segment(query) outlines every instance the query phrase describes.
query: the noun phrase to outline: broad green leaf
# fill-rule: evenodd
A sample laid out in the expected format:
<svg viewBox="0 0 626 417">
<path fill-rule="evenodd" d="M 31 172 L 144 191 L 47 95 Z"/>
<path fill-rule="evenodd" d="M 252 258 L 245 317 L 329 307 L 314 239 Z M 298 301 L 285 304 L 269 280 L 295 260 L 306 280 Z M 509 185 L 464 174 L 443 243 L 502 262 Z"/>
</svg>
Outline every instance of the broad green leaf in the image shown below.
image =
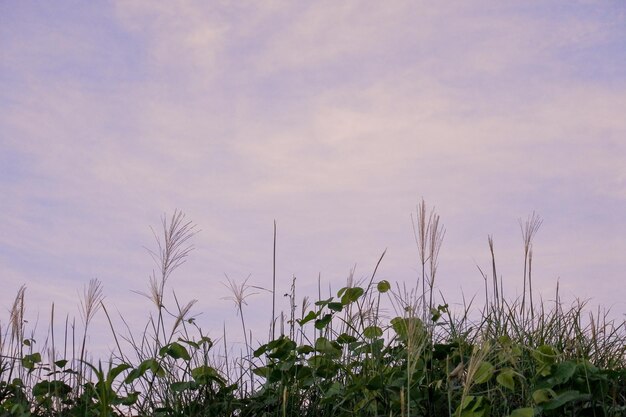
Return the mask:
<svg viewBox="0 0 626 417">
<path fill-rule="evenodd" d="M 511 390 L 515 390 L 515 382 L 514 377 L 515 373 L 513 369 L 509 368 L 505 368 L 497 375 L 496 380 L 500 385 Z"/>
<path fill-rule="evenodd" d="M 350 287 L 352 288 L 347 288 L 341 297 L 341 303 L 344 305 L 348 305 L 356 301 L 362 296 L 364 292 L 363 288 L 359 287 Z"/>
<path fill-rule="evenodd" d="M 532 395 L 533 399 L 533 401 L 537 404 L 541 404 L 546 402 L 550 400 L 554 397 L 556 396 L 556 394 L 552 389 L 546 388 L 541 388 L 543 389 L 538 389 L 534 391 Z"/>
<path fill-rule="evenodd" d="M 363 334 L 365 338 L 370 339 L 374 339 L 382 336 L 383 332 L 381 328 L 377 326 L 369 326 L 364 329 Z"/>
<path fill-rule="evenodd" d="M 10 386 L 11 385 L 15 387 L 23 388 L 25 387 L 24 384 L 23 380 L 20 378 L 14 378 L 11 382 Z"/>
<path fill-rule="evenodd" d="M 367 389 L 374 391 L 381 390 L 385 387 L 385 382 L 382 375 L 378 374 L 380 375 L 376 375 L 369 379 L 369 380 L 366 384 Z"/>
<path fill-rule="evenodd" d="M 285 360 L 290 357 L 293 353 L 297 346 L 295 342 L 285 336 L 282 336 L 277 339 L 272 341 L 268 345 L 268 350 L 269 352 L 268 357 L 281 360 Z"/>
<path fill-rule="evenodd" d="M 41 362 L 41 357 L 40 353 L 36 352 L 36 353 L 25 355 L 24 356 L 21 361 L 23 367 L 31 371 L 33 370 L 36 364 Z"/>
<path fill-rule="evenodd" d="M 536 414 L 534 408 L 530 407 L 525 407 L 527 408 L 520 408 L 513 410 L 509 417 L 532 417 Z"/>
<path fill-rule="evenodd" d="M 315 328 L 320 330 L 325 328 L 332 320 L 332 315 L 330 314 L 325 314 L 323 318 L 316 320 L 315 321 L 315 325 L 314 323 Z"/>
<path fill-rule="evenodd" d="M 312 320 L 316 319 L 319 315 L 319 312 L 309 311 L 307 315 L 301 319 L 296 320 L 299 325 L 301 326 Z"/>
<path fill-rule="evenodd" d="M 542 345 L 532 352 L 532 356 L 540 363 L 549 365 L 554 363 L 557 357 L 557 353 L 553 347 L 549 345 Z"/>
<path fill-rule="evenodd" d="M 166 374 L 164 370 L 156 359 L 149 359 L 145 361 L 149 367 L 150 370 L 157 376 L 162 377 Z"/>
<path fill-rule="evenodd" d="M 213 346 L 213 342 L 211 338 L 207 336 L 202 336 L 197 343 L 201 346 L 207 344 L 209 349 Z"/>
<path fill-rule="evenodd" d="M 467 395 L 463 400 L 461 404 L 460 403 L 460 407 L 462 410 L 468 408 L 473 401 L 474 401 L 475 397 L 471 395 Z"/>
<path fill-rule="evenodd" d="M 494 371 L 494 366 L 490 362 L 484 361 L 480 363 L 480 364 L 473 377 L 473 382 L 477 384 L 481 384 L 486 382 L 490 380 Z"/>
<path fill-rule="evenodd" d="M 183 381 L 181 382 L 174 382 L 170 384 L 170 387 L 173 392 L 179 393 L 189 389 L 196 389 L 198 386 L 196 382 L 192 381 Z"/>
<path fill-rule="evenodd" d="M 578 364 L 578 368 L 580 372 L 588 375 L 589 374 L 594 374 L 599 373 L 600 369 L 594 365 L 589 361 L 589 360 L 585 359 Z"/>
<path fill-rule="evenodd" d="M 73 390 L 70 386 L 66 384 L 62 381 L 56 380 L 51 381 L 42 381 L 34 385 L 32 390 L 33 396 L 42 396 L 46 395 L 55 396 L 61 398 L 65 397 Z"/>
<path fill-rule="evenodd" d="M 556 362 L 557 354 L 556 350 L 552 346 L 548 345 L 540 345 L 536 350 L 532 351 L 532 356 L 536 361 L 538 365 L 537 373 L 544 377 L 551 375 L 552 369 L 552 365 Z"/>
<path fill-rule="evenodd" d="M 196 349 L 200 349 L 200 345 L 196 342 L 191 340 L 181 339 L 183 338 L 178 338 L 178 342 L 179 341 L 188 345 Z"/>
<path fill-rule="evenodd" d="M 461 405 L 456 414 L 462 417 L 485 417 L 489 416 L 490 410 L 490 406 L 483 396 L 468 396 Z"/>
<path fill-rule="evenodd" d="M 430 311 L 431 315 L 431 319 L 433 322 L 437 322 L 440 318 L 441 316 L 441 312 L 437 309 L 435 308 L 431 308 Z"/>
<path fill-rule="evenodd" d="M 258 358 L 259 357 L 268 350 L 268 344 L 263 344 L 253 352 L 253 356 Z"/>
<path fill-rule="evenodd" d="M 567 361 L 561 363 L 557 365 L 551 376 L 550 381 L 553 385 L 559 385 L 568 382 L 575 373 L 577 366 L 573 361 Z"/>
<path fill-rule="evenodd" d="M 211 382 L 211 381 L 215 381 L 222 382 L 221 378 L 215 369 L 211 367 L 206 365 L 202 365 L 202 366 L 192 369 L 191 374 L 193 379 L 197 382 L 201 384 L 207 384 Z"/>
<path fill-rule="evenodd" d="M 260 376 L 264 378 L 268 378 L 271 370 L 270 369 L 268 366 L 263 366 L 261 367 L 256 367 L 252 369 L 252 372 L 256 375 Z"/>
<path fill-rule="evenodd" d="M 131 369 L 132 367 L 131 365 L 124 363 L 121 364 L 109 370 L 107 377 L 107 381 L 110 385 L 120 373 L 128 369 Z"/>
<path fill-rule="evenodd" d="M 190 360 L 190 356 L 186 348 L 177 342 L 173 342 L 163 347 L 159 350 L 159 355 L 163 357 L 164 356 L 169 356 L 175 359 L 179 359 Z"/>
<path fill-rule="evenodd" d="M 305 355 L 311 353 L 315 351 L 314 348 L 309 345 L 302 345 L 297 348 L 297 352 L 300 354 L 304 354 Z"/>
<path fill-rule="evenodd" d="M 130 383 L 139 378 L 145 375 L 148 370 L 152 371 L 155 375 L 161 377 L 165 375 L 165 372 L 157 360 L 153 358 L 145 360 L 141 362 L 139 366 L 131 371 L 124 380 L 126 383 Z"/>
<path fill-rule="evenodd" d="M 135 404 L 139 398 L 140 392 L 136 391 L 135 391 L 131 393 L 130 393 L 125 397 L 119 397 L 117 400 L 121 405 L 130 406 Z"/>
<path fill-rule="evenodd" d="M 343 385 L 337 382 L 334 382 L 327 390 L 322 393 L 323 397 L 328 398 L 338 396 L 343 394 L 344 390 L 345 390 Z"/>
<path fill-rule="evenodd" d="M 315 343 L 315 349 L 319 352 L 328 355 L 334 356 L 338 356 L 341 354 L 341 350 L 338 344 L 331 341 L 324 337 L 319 337 Z"/>
<path fill-rule="evenodd" d="M 295 361 L 296 360 L 292 359 L 290 360 L 286 360 L 279 362 L 278 367 L 279 370 L 283 372 L 288 372 L 292 370 L 295 365 Z"/>
<path fill-rule="evenodd" d="M 343 333 L 337 337 L 336 341 L 341 344 L 352 343 L 357 341 L 357 339 L 353 336 L 346 333 Z"/>
<path fill-rule="evenodd" d="M 569 402 L 576 401 L 586 401 L 591 398 L 591 394 L 582 394 L 576 390 L 569 390 L 571 391 L 566 391 L 556 396 L 556 397 L 545 403 L 542 406 L 544 410 L 553 410 L 558 408 L 564 405 Z"/>
<path fill-rule="evenodd" d="M 502 335 L 498 337 L 498 341 L 501 346 L 510 346 L 512 342 L 510 337 L 507 335 Z"/>
<path fill-rule="evenodd" d="M 323 378 L 331 378 L 336 376 L 336 372 L 339 367 L 334 361 L 334 360 L 325 356 L 319 355 L 310 357 L 307 361 L 309 365 L 312 369 L 316 376 Z"/>
<path fill-rule="evenodd" d="M 314 305 L 319 306 L 325 306 L 332 302 L 333 298 L 334 297 L 331 297 L 325 300 L 320 300 L 314 303 Z"/>
<path fill-rule="evenodd" d="M 377 290 L 381 293 L 385 293 L 389 291 L 391 287 L 390 283 L 386 280 L 381 280 L 377 285 Z"/>
<path fill-rule="evenodd" d="M 59 360 L 54 362 L 55 365 L 61 368 L 65 367 L 65 366 L 68 362 L 67 360 L 63 359 L 64 360 Z"/>
<path fill-rule="evenodd" d="M 425 333 L 424 326 L 422 322 L 419 318 L 415 317 L 410 317 L 406 318 L 400 317 L 393 318 L 390 323 L 392 327 L 401 340 L 406 341 L 410 338 L 414 339 L 413 340 L 421 338 Z"/>
<path fill-rule="evenodd" d="M 332 302 L 328 304 L 328 308 L 333 311 L 336 312 L 341 312 L 343 308 L 343 304 L 339 302 Z"/>
</svg>

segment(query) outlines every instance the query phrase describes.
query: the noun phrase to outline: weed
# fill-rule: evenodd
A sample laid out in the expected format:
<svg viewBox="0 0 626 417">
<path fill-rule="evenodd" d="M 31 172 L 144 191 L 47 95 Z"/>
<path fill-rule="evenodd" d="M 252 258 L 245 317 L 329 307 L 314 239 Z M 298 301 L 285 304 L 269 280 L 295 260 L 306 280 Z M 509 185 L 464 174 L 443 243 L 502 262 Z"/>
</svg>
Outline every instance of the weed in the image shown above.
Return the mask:
<svg viewBox="0 0 626 417">
<path fill-rule="evenodd" d="M 116 417 L 126 415 L 155 416 L 274 416 L 278 417 L 427 416 L 469 417 L 592 416 L 616 417 L 626 415 L 626 324 L 610 320 L 607 312 L 587 312 L 585 302 L 578 301 L 567 307 L 560 298 L 558 284 L 553 303 L 534 296 L 532 282 L 532 241 L 543 221 L 534 212 L 521 226 L 524 252 L 523 293 L 519 299 L 506 299 L 502 278 L 497 275 L 494 239 L 487 237 L 492 266 L 489 274 L 478 268 L 484 280 L 484 306 L 477 314 L 472 311 L 473 300 L 464 300 L 461 312 L 452 311 L 443 294 L 435 294 L 438 260 L 445 233 L 439 217 L 422 199 L 412 220 L 421 271 L 414 289 L 380 280 L 376 276 L 386 252 L 381 255 L 369 279 L 357 283 L 352 269 L 345 286 L 323 299 L 320 289 L 315 303 L 307 296 L 296 306 L 296 277 L 292 279 L 287 313 L 276 313 L 276 223 L 274 235 L 272 294 L 271 321 L 268 341 L 255 347 L 245 319 L 246 298 L 258 287 L 226 278 L 244 336 L 245 352 L 233 359 L 224 328 L 222 354 L 196 322 L 191 312 L 196 300 L 180 303 L 174 291 L 167 297 L 166 289 L 173 272 L 185 262 L 193 247 L 190 240 L 197 231 L 180 210 L 169 219 L 163 216 L 161 234 L 154 232 L 158 248 L 149 251 L 157 266 L 150 276 L 148 293 L 139 293 L 152 300 L 155 310 L 148 318 L 142 334 L 133 333 L 123 316 L 125 331 L 119 333 L 105 306 L 101 282 L 92 279 L 80 299 L 83 330 L 76 345 L 76 323 L 66 316 L 62 350 L 55 339 L 55 308 L 51 308 L 49 333 L 39 350 L 26 318 L 26 288 L 21 286 L 12 305 L 7 327 L 0 326 L 0 416 Z M 89 359 L 86 343 L 90 321 L 101 310 L 107 316 L 115 348 L 108 360 L 95 363 Z"/>
</svg>

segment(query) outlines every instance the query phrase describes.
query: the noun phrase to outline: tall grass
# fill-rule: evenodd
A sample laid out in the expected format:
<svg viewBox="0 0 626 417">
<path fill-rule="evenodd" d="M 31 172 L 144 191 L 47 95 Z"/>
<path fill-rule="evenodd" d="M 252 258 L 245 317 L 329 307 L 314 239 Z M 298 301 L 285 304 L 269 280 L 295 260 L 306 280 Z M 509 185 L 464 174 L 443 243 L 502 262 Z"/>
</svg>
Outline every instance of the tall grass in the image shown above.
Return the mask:
<svg viewBox="0 0 626 417">
<path fill-rule="evenodd" d="M 344 286 L 325 299 L 319 290 L 316 302 L 307 297 L 297 301 L 295 276 L 292 280 L 287 311 L 276 313 L 276 224 L 274 228 L 274 264 L 271 291 L 271 319 L 267 342 L 256 346 L 246 322 L 246 298 L 262 288 L 227 278 L 245 346 L 238 356 L 234 353 L 225 328 L 221 341 L 211 339 L 196 323 L 191 311 L 196 301 L 181 302 L 174 291 L 167 297 L 168 281 L 193 250 L 192 239 L 197 230 L 180 211 L 162 220 L 160 232 L 155 232 L 156 249 L 149 251 L 155 263 L 145 295 L 154 305 L 140 334 L 132 331 L 124 316 L 122 330 L 115 327 L 104 302 L 101 282 L 91 280 L 81 299 L 82 332 L 74 321 L 66 316 L 61 344 L 55 331 L 54 304 L 51 309 L 49 330 L 38 350 L 34 330 L 26 327 L 26 287 L 19 288 L 6 325 L 0 325 L 0 416 L 302 416 L 433 416 L 466 417 L 511 416 L 626 416 L 626 324 L 610 320 L 607 312 L 588 310 L 584 300 L 565 305 L 557 287 L 552 301 L 532 293 L 532 242 L 542 222 L 534 212 L 521 226 L 523 244 L 523 294 L 509 300 L 497 271 L 493 237 L 488 238 L 491 266 L 489 273 L 480 270 L 484 280 L 484 305 L 478 310 L 465 300 L 461 311 L 452 311 L 444 295 L 436 293 L 438 256 L 446 233 L 438 215 L 421 201 L 412 220 L 421 272 L 412 288 L 376 278 L 385 255 L 383 251 L 367 279 L 357 282 L 351 273 Z M 114 348 L 107 360 L 95 363 L 88 353 L 86 343 L 90 321 L 101 311 L 109 321 Z"/>
</svg>

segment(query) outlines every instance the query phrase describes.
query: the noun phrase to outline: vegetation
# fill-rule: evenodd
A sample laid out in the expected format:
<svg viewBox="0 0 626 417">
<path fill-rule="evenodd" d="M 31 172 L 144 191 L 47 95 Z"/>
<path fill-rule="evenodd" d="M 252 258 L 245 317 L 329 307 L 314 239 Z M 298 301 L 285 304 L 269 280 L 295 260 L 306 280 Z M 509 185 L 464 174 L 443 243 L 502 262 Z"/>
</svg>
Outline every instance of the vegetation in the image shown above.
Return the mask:
<svg viewBox="0 0 626 417">
<path fill-rule="evenodd" d="M 19 289 L 6 326 L 0 328 L 0 415 L 5 416 L 273 416 L 435 416 L 468 417 L 509 416 L 626 416 L 626 324 L 609 320 L 607 315 L 587 314 L 584 301 L 565 306 L 556 290 L 554 301 L 537 300 L 532 293 L 532 239 L 542 223 L 534 214 L 521 226 L 524 244 L 524 290 L 520 299 L 505 300 L 502 280 L 498 278 L 492 238 L 488 238 L 492 257 L 491 272 L 483 273 L 485 305 L 473 314 L 470 303 L 459 313 L 451 310 L 443 295 L 434 293 L 439 251 L 445 234 L 437 215 L 420 202 L 413 225 L 420 261 L 420 278 L 412 290 L 375 278 L 380 259 L 370 278 L 360 283 L 352 279 L 333 296 L 310 303 L 307 298 L 296 306 L 295 281 L 290 293 L 290 311 L 275 316 L 275 280 L 270 291 L 274 297 L 269 341 L 254 347 L 245 322 L 245 302 L 251 288 L 246 282 L 227 281 L 241 321 L 245 350 L 233 359 L 224 336 L 220 342 L 209 339 L 189 314 L 194 302 L 182 305 L 175 296 L 167 307 L 164 295 L 170 275 L 187 259 L 195 229 L 179 211 L 163 223 L 153 255 L 158 267 L 151 277 L 148 296 L 155 305 L 142 334 L 134 336 L 127 325 L 124 334 L 116 329 L 103 302 L 101 284 L 95 279 L 88 284 L 80 306 L 84 332 L 77 332 L 75 323 L 66 318 L 62 345 L 54 331 L 54 311 L 52 307 L 49 332 L 40 350 L 25 326 L 25 287 Z M 90 322 L 100 310 L 110 320 L 114 349 L 108 362 L 89 363 L 85 347 Z M 391 318 L 385 312 L 383 305 L 390 306 Z"/>
</svg>

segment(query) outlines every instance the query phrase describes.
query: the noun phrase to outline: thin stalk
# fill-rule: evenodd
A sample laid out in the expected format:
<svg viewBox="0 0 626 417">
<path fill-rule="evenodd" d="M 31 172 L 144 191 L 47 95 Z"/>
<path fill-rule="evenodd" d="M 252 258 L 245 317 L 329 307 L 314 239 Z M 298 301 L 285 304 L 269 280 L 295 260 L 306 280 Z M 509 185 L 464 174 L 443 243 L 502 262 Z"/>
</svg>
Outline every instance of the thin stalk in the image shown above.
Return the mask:
<svg viewBox="0 0 626 417">
<path fill-rule="evenodd" d="M 275 312 L 276 290 L 276 245 L 277 231 L 276 220 L 274 220 L 273 239 L 273 252 L 272 287 L 272 340 L 275 340 L 275 318 L 276 320 Z"/>
</svg>

